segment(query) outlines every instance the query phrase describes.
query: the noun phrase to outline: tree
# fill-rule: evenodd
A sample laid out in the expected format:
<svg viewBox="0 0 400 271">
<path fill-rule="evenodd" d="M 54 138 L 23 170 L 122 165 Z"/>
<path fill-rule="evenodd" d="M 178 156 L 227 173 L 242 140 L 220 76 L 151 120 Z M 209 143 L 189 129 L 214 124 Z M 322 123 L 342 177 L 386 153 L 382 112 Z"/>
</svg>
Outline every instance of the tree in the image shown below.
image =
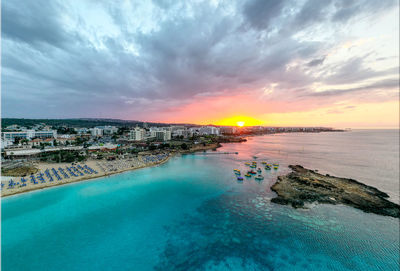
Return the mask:
<svg viewBox="0 0 400 271">
<path fill-rule="evenodd" d="M 186 143 L 182 143 L 181 146 L 181 147 L 183 150 L 187 150 L 188 148 L 188 147 Z"/>
<path fill-rule="evenodd" d="M 15 137 L 14 140 L 14 144 L 17 144 L 15 145 L 19 144 L 22 138 L 18 137 Z"/>
</svg>

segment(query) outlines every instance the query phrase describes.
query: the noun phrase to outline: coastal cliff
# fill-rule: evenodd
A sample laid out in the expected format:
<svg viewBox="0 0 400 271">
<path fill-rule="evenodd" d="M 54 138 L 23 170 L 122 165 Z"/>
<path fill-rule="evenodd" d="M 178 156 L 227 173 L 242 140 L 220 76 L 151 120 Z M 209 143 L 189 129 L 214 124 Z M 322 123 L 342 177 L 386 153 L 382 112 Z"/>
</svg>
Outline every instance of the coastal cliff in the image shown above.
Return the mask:
<svg viewBox="0 0 400 271">
<path fill-rule="evenodd" d="M 304 203 L 314 203 L 312 202 L 335 204 L 344 204 L 364 211 L 381 215 L 390 216 L 400 218 L 400 206 L 387 200 L 389 196 L 385 193 L 373 187 L 363 184 L 352 179 L 343 178 L 331 176 L 327 174 L 323 175 L 315 171 L 304 168 L 299 165 L 290 165 L 292 172 L 284 176 L 279 176 L 277 181 L 270 189 L 278 194 L 271 201 L 275 203 L 286 205 L 290 204 L 295 208 L 304 207 Z"/>
</svg>

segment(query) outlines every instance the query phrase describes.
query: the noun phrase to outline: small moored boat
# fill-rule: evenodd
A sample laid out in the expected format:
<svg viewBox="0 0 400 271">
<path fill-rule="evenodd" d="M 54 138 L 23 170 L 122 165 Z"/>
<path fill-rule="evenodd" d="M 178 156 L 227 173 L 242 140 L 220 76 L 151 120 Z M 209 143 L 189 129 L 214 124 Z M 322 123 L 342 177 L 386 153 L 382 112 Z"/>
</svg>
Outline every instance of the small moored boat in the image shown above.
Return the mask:
<svg viewBox="0 0 400 271">
<path fill-rule="evenodd" d="M 247 177 L 251 177 L 252 175 L 248 173 L 243 176 Z"/>
<path fill-rule="evenodd" d="M 265 178 L 261 175 L 259 175 L 254 178 L 257 180 L 262 180 Z"/>
<path fill-rule="evenodd" d="M 237 177 L 238 182 L 239 181 L 243 181 L 243 177 Z"/>
</svg>

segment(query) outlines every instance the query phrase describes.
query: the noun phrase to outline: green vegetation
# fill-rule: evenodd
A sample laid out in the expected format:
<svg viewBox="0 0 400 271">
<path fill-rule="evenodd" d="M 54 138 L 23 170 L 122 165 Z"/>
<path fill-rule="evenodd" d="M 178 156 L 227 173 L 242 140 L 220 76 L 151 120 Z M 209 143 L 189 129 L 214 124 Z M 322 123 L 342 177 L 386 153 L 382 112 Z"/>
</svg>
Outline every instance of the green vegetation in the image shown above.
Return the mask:
<svg viewBox="0 0 400 271">
<path fill-rule="evenodd" d="M 23 166 L 10 169 L 6 169 L 2 168 L 1 171 L 2 175 L 7 176 L 16 176 L 14 177 L 24 176 L 32 174 L 34 174 L 39 171 L 38 170 L 38 169 L 32 166 L 25 165 Z"/>
<path fill-rule="evenodd" d="M 188 145 L 186 143 L 182 143 L 181 146 L 181 147 L 183 150 L 187 150 L 188 149 Z"/>
<path fill-rule="evenodd" d="M 54 152 L 49 152 L 41 153 L 40 155 L 40 159 L 41 161 L 50 162 L 64 162 L 68 163 L 75 162 L 80 162 L 85 160 L 86 159 L 86 155 L 82 155 L 79 151 L 71 151 L 62 150 Z"/>
<path fill-rule="evenodd" d="M 32 127 L 37 124 L 44 123 L 47 125 L 59 128 L 59 127 L 82 127 L 89 128 L 97 126 L 110 126 L 125 127 L 126 130 L 125 131 L 130 129 L 127 127 L 133 127 L 137 125 L 143 126 L 143 122 L 130 120 L 108 119 L 31 119 L 9 118 L 1 118 L 1 124 L 3 128 L 12 125 L 17 124 L 15 125 L 23 126 L 28 128 Z M 149 123 L 150 125 L 163 126 L 167 126 L 170 124 L 160 123 Z M 122 134 L 124 130 L 122 130 L 121 133 Z M 62 130 L 60 133 L 64 133 Z M 71 128 L 64 128 L 69 129 Z"/>
</svg>

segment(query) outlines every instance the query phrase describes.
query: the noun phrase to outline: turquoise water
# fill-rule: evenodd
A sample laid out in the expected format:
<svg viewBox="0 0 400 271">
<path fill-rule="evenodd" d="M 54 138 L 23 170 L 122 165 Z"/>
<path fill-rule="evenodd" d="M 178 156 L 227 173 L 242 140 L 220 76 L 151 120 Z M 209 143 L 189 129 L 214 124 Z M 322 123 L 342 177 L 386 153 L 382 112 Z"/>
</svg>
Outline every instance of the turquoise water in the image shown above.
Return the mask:
<svg viewBox="0 0 400 271">
<path fill-rule="evenodd" d="M 391 193 L 392 200 L 398 201 L 398 167 L 394 165 L 398 160 L 398 132 L 355 131 L 351 133 L 295 134 L 255 137 L 244 144 L 226 144 L 220 151 L 238 151 L 240 155 L 188 155 L 172 158 L 169 162 L 158 167 L 145 169 L 7 198 L 2 200 L 2 263 L 2 270 L 239 270 L 399 270 L 399 220 L 367 213 L 345 206 L 318 205 L 306 210 L 297 210 L 269 202 L 275 194 L 269 190 L 277 175 L 287 173 L 286 164 L 297 163 L 341 176 L 352 177 Z M 278 172 L 263 173 L 266 178 L 261 182 L 246 179 L 242 184 L 236 181 L 232 172 L 233 168 L 246 169 L 242 164 L 254 155 L 282 163 Z M 380 148 L 374 143 L 381 136 Z M 370 148 L 370 155 L 362 155 Z"/>
</svg>

